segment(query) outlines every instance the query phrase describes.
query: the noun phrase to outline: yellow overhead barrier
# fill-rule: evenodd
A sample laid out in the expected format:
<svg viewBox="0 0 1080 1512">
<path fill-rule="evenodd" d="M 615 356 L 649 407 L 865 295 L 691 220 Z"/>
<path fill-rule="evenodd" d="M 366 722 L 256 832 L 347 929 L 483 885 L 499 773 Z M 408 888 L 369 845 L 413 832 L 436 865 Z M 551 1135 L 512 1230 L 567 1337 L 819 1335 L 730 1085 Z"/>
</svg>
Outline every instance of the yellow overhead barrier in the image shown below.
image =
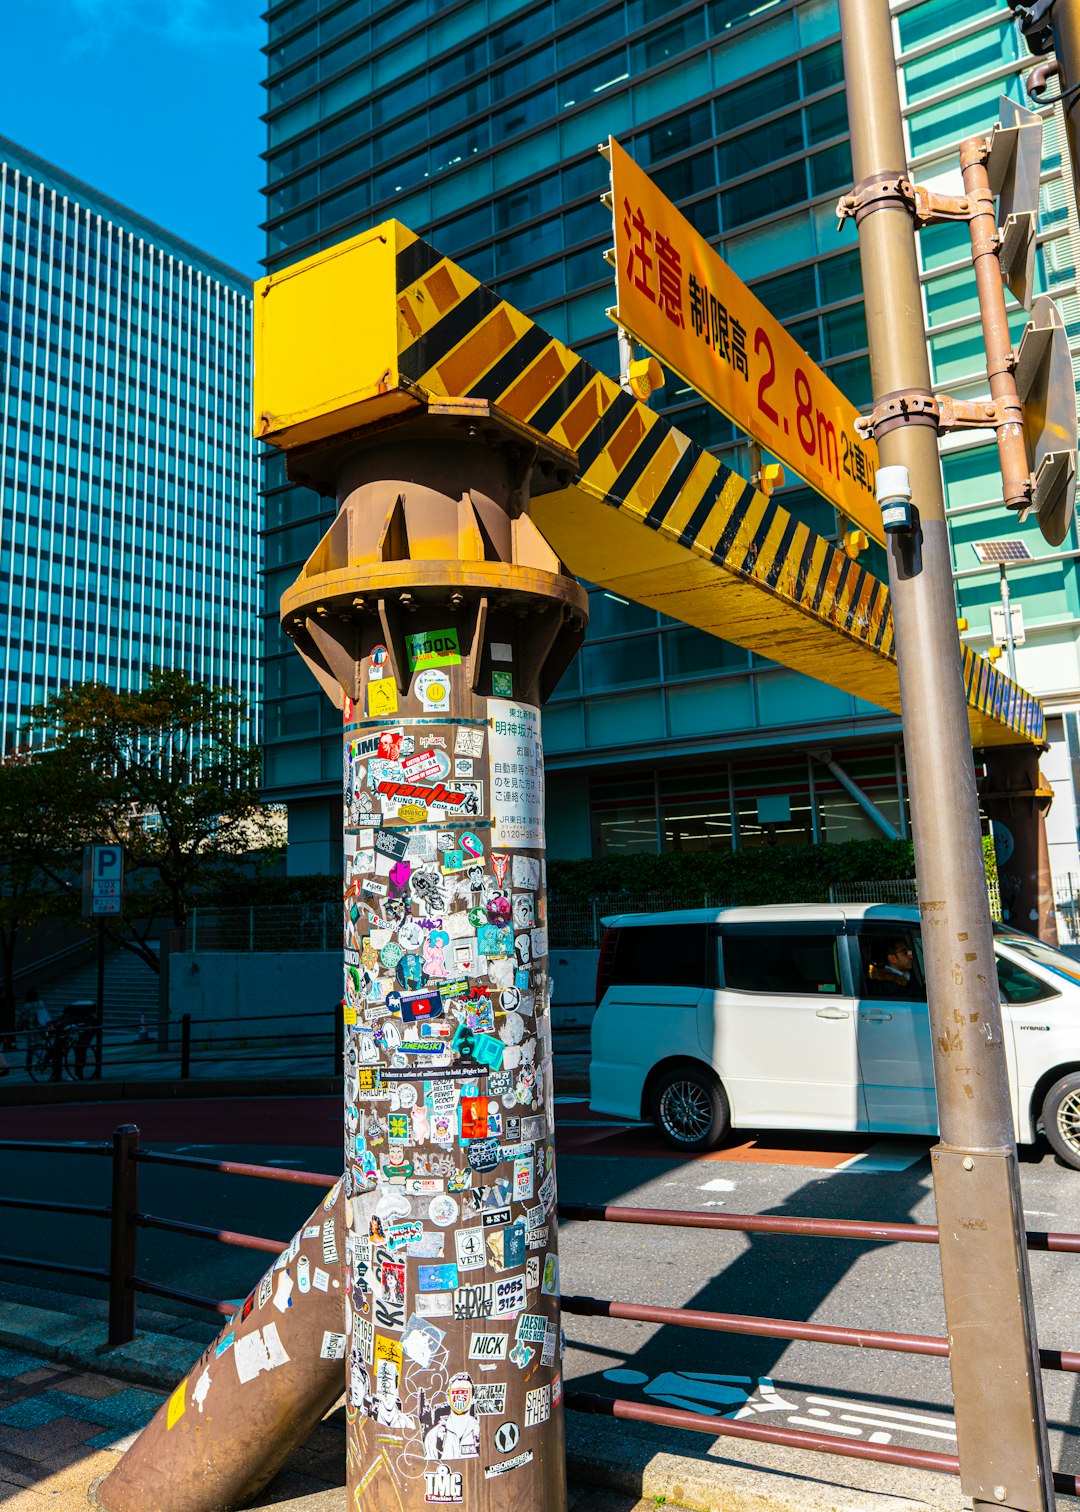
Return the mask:
<svg viewBox="0 0 1080 1512">
<path fill-rule="evenodd" d="M 888 586 L 755 488 L 400 223 L 391 221 L 257 282 L 255 311 L 255 434 L 282 449 L 300 451 L 447 400 L 484 401 L 577 460 L 558 475 L 548 464 L 533 477 L 530 515 L 551 546 L 576 575 L 899 714 L 900 704 Z M 972 744 L 989 747 L 1044 740 L 1041 704 L 968 648 L 962 650 Z"/>
</svg>

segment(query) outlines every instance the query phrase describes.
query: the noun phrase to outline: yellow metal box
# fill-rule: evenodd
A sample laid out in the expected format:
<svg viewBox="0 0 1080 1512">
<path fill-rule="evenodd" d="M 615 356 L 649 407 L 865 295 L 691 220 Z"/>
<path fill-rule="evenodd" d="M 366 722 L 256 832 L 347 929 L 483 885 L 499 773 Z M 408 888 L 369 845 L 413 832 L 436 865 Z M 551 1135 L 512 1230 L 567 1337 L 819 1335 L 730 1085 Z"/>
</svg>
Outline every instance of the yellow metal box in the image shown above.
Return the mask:
<svg viewBox="0 0 1080 1512">
<path fill-rule="evenodd" d="M 257 281 L 254 290 L 254 432 L 260 438 L 286 449 L 323 439 L 411 406 L 415 401 L 399 387 L 396 260 L 398 249 L 416 238 L 393 219 L 357 236 Z"/>
</svg>

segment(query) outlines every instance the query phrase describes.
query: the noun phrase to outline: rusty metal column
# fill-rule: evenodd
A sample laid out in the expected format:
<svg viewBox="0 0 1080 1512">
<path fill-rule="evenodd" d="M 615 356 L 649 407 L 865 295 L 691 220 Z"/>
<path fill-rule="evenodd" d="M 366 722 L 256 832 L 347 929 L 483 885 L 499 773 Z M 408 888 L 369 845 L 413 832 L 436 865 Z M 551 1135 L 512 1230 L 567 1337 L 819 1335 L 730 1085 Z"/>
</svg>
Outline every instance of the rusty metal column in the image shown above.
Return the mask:
<svg viewBox="0 0 1080 1512">
<path fill-rule="evenodd" d="M 980 791 L 981 804 L 992 824 L 1003 921 L 1054 946 L 1058 944 L 1052 880 L 1044 815 L 1052 800 L 1054 792 L 1039 770 L 1039 752 L 1033 747 L 999 747 L 982 752 L 988 775 Z"/>
<path fill-rule="evenodd" d="M 932 1156 L 962 1484 L 977 1508 L 999 1506 L 1043 1512 L 1053 1498 L 992 941 L 960 657 L 935 421 L 918 403 L 876 432 L 882 466 L 907 472 L 914 504 L 912 529 L 890 534 L 888 558 L 897 647 L 941 1139 Z M 857 218 L 875 396 L 931 394 L 913 222 L 895 187 L 907 172 L 888 0 L 841 0 L 840 12 L 855 179 L 869 193 Z"/>
<path fill-rule="evenodd" d="M 553 1106 L 539 706 L 581 642 L 588 602 L 524 514 L 537 444 L 466 404 L 458 417 L 412 419 L 332 454 L 290 460 L 290 472 L 336 488 L 340 510 L 335 524 L 282 604 L 283 624 L 327 689 L 331 673 L 344 701 L 345 1087 L 348 1299 L 347 1502 L 350 1512 L 419 1512 L 434 1503 L 560 1512 L 565 1503 Z"/>
<path fill-rule="evenodd" d="M 344 1289 L 342 1284 L 345 1205 L 340 1180 L 173 1391 L 114 1469 L 91 1488 L 91 1503 L 105 1512 L 223 1512 L 246 1504 L 268 1484 L 344 1390 Z"/>
</svg>

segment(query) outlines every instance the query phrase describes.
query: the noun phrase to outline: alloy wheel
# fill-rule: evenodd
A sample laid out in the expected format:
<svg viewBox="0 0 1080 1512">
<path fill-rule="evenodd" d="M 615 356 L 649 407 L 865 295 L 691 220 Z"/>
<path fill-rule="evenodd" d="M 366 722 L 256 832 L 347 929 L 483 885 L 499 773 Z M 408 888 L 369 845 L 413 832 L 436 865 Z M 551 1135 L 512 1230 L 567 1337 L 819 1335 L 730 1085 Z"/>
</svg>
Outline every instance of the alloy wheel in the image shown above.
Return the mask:
<svg viewBox="0 0 1080 1512">
<path fill-rule="evenodd" d="M 705 1088 L 695 1081 L 679 1080 L 666 1087 L 660 1101 L 660 1115 L 665 1131 L 675 1140 L 685 1143 L 692 1143 L 704 1137 L 711 1127 L 713 1115 L 712 1105 Z M 1080 1107 L 1077 1111 L 1077 1130 L 1080 1137 Z"/>
<path fill-rule="evenodd" d="M 1059 1104 L 1056 1114 L 1057 1129 L 1061 1138 L 1071 1150 L 1080 1156 L 1080 1089 L 1068 1093 Z"/>
</svg>

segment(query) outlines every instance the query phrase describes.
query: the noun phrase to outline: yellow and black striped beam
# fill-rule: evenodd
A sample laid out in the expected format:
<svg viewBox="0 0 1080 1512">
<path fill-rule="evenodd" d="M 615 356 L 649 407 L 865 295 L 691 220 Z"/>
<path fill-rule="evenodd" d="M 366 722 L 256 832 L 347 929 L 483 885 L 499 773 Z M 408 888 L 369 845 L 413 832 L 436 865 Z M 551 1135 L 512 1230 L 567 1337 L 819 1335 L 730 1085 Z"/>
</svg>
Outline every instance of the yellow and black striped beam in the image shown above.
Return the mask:
<svg viewBox="0 0 1080 1512">
<path fill-rule="evenodd" d="M 257 414 L 264 439 L 288 447 L 312 439 L 309 421 L 317 413 L 318 435 L 331 434 L 335 409 L 350 427 L 388 411 L 442 398 L 482 399 L 577 455 L 577 475 L 566 487 L 533 496 L 531 516 L 551 546 L 574 574 L 896 713 L 901 708 L 888 586 L 763 494 L 426 242 L 394 221 L 261 282 L 257 295 L 271 292 L 274 281 L 319 269 L 331 258 L 365 252 L 363 280 L 382 311 L 391 278 L 396 306 L 396 350 L 386 350 L 386 335 L 370 336 L 371 311 L 354 350 L 353 394 L 344 397 L 340 380 L 306 411 L 260 402 L 274 396 L 272 371 L 259 391 L 259 365 L 273 369 L 273 354 L 256 330 Z M 963 663 L 972 741 L 976 747 L 1043 740 L 1043 714 L 1039 702 L 966 647 Z M 342 344 L 340 312 L 314 339 Z M 308 346 L 318 317 L 304 316 Z"/>
</svg>

